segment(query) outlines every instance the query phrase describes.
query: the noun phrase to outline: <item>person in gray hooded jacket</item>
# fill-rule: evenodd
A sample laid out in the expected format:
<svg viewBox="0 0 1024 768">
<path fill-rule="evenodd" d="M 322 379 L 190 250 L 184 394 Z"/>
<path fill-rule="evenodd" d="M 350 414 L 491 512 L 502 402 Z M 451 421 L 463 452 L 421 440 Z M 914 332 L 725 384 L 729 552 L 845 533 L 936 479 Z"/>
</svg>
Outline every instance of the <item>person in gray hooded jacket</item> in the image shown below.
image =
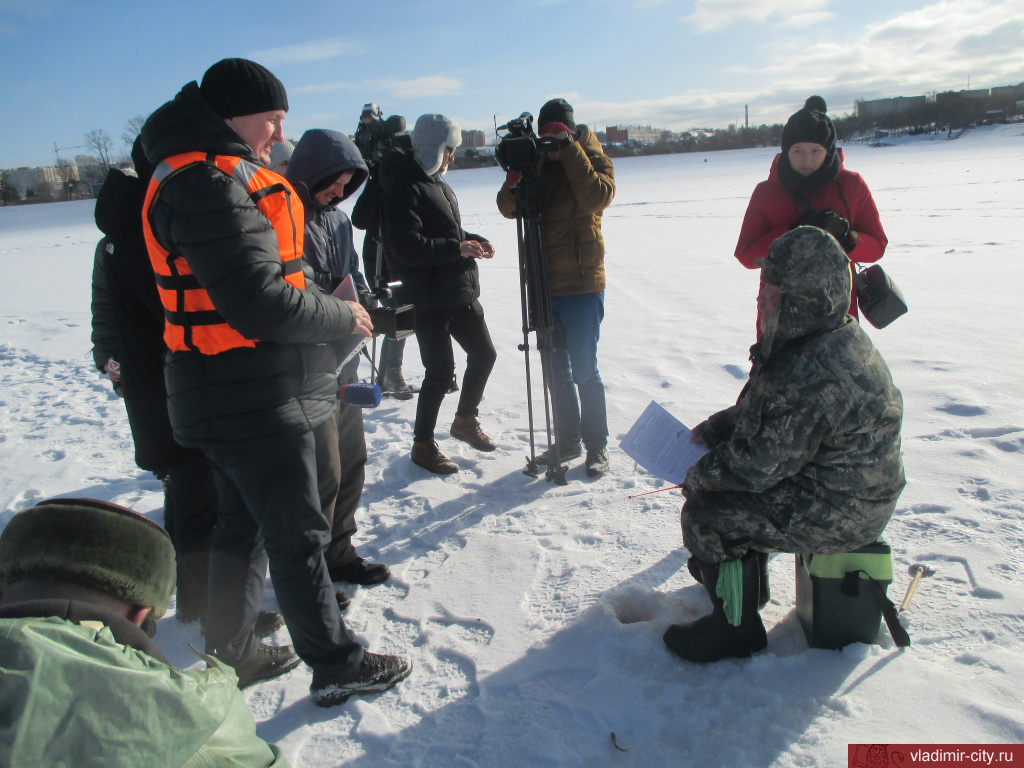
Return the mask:
<svg viewBox="0 0 1024 768">
<path fill-rule="evenodd" d="M 336 206 L 353 194 L 366 180 L 369 171 L 355 144 L 343 133 L 322 129 L 312 129 L 305 132 L 295 147 L 284 174 L 302 199 L 305 215 L 303 258 L 313 268 L 315 283 L 327 292 L 334 291 L 345 278 L 351 276 L 357 292 L 364 298 L 369 292 L 353 242 L 352 226 L 348 216 Z M 355 517 L 364 484 L 367 453 L 362 413 L 359 408 L 339 401 L 335 405 L 335 417 L 314 430 L 319 491 L 322 511 L 331 525 L 331 540 L 324 554 L 332 580 L 366 585 L 382 583 L 391 573 L 385 564 L 368 562 L 359 556 L 350 540 L 357 530 Z M 340 386 L 358 381 L 358 355 L 343 367 L 337 379 Z"/>
<path fill-rule="evenodd" d="M 900 452 L 903 403 L 886 364 L 849 310 L 851 277 L 850 262 L 836 239 L 819 228 L 801 226 L 777 239 L 760 261 L 762 287 L 758 298 L 763 338 L 751 348 L 752 371 L 735 405 L 710 417 L 693 430 L 710 451 L 690 468 L 683 485 L 682 527 L 684 543 L 691 553 L 690 571 L 704 584 L 715 608 L 712 614 L 693 623 L 668 627 L 664 639 L 670 650 L 687 660 L 702 662 L 749 655 L 766 647 L 766 634 L 758 612 L 763 583 L 756 554 L 774 551 L 828 553 L 851 551 L 877 540 L 892 514 L 905 482 Z"/>
</svg>

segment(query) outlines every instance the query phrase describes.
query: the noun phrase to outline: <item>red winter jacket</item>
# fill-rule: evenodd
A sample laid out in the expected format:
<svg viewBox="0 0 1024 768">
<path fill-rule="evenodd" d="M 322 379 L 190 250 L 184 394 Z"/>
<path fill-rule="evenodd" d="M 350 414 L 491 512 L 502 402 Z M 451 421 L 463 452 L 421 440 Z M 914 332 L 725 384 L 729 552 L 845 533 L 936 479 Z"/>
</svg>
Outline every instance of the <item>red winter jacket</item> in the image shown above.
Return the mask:
<svg viewBox="0 0 1024 768">
<path fill-rule="evenodd" d="M 860 263 L 875 262 L 881 258 L 887 245 L 887 239 L 880 222 L 878 212 L 869 189 L 860 175 L 844 168 L 842 149 L 838 149 L 842 169 L 836 179 L 823 187 L 805 195 L 815 212 L 829 209 L 849 220 L 852 231 L 859 235 L 858 245 L 848 255 L 852 261 Z M 766 256 L 769 245 L 777 238 L 786 233 L 802 215 L 792 195 L 782 184 L 779 178 L 777 167 L 782 153 L 773 159 L 768 179 L 755 187 L 745 214 L 735 252 L 736 258 L 747 268 L 756 269 L 755 260 Z M 855 289 L 851 296 L 851 315 L 858 316 Z M 761 334 L 758 321 L 758 339 Z"/>
</svg>

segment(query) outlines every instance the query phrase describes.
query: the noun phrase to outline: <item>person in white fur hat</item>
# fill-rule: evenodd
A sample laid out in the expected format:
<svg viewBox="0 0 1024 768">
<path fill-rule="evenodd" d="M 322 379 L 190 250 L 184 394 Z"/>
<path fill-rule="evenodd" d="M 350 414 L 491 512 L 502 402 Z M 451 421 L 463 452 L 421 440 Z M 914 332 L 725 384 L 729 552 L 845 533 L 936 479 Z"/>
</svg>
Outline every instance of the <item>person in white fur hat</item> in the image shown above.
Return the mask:
<svg viewBox="0 0 1024 768">
<path fill-rule="evenodd" d="M 459 467 L 442 453 L 433 437 L 440 406 L 453 381 L 455 364 L 451 340 L 455 339 L 468 356 L 458 408 L 449 435 L 482 451 L 494 451 L 496 446 L 480 429 L 477 412 L 496 356 L 479 299 L 480 285 L 477 260 L 493 258 L 494 248 L 484 237 L 463 230 L 456 196 L 442 178 L 462 140 L 460 126 L 441 114 L 426 114 L 417 120 L 412 136 L 413 155 L 396 149 L 382 159 L 381 170 L 383 232 L 390 276 L 403 283 L 403 298 L 416 307 L 416 335 L 425 372 L 417 407 L 411 461 L 435 474 L 451 474 Z"/>
</svg>

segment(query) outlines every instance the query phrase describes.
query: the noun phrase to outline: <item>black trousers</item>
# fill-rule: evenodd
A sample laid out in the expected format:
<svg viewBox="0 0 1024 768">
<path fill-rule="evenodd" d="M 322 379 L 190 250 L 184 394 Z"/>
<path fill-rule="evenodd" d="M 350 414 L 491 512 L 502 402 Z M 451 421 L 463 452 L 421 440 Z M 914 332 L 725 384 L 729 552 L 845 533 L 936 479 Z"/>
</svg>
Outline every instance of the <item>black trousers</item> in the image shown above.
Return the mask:
<svg viewBox="0 0 1024 768">
<path fill-rule="evenodd" d="M 318 487 L 321 508 L 330 528 L 330 539 L 324 557 L 329 568 L 336 568 L 352 562 L 358 555 L 350 540 L 357 530 L 355 518 L 364 485 L 367 454 L 362 409 L 339 402 L 332 417 L 314 430 Z M 359 377 L 353 376 L 351 381 L 356 381 Z"/>
<path fill-rule="evenodd" d="M 329 538 L 329 525 L 321 512 L 317 486 L 314 437 L 311 432 L 263 443 L 220 444 L 204 447 L 214 473 L 221 501 L 211 549 L 209 610 L 206 628 L 206 651 L 216 650 L 227 663 L 239 663 L 251 657 L 259 643 L 252 632 L 261 605 L 264 579 L 268 563 L 275 594 L 298 656 L 312 667 L 354 668 L 361 662 L 363 650 L 346 626 L 339 611 L 323 554 Z"/>
<path fill-rule="evenodd" d="M 196 450 L 189 460 L 170 467 L 161 473 L 164 483 L 165 526 L 176 550 L 177 577 L 176 613 L 181 618 L 187 619 L 205 617 L 207 611 L 209 554 L 218 508 L 218 494 L 211 467 L 203 454 Z"/>
<path fill-rule="evenodd" d="M 467 354 L 467 365 L 462 384 L 457 416 L 477 416 L 485 387 L 496 358 L 496 353 L 484 317 L 483 308 L 477 299 L 471 305 L 416 310 L 416 336 L 425 373 L 417 404 L 414 439 L 418 441 L 432 441 L 441 404 L 452 382 L 454 367 L 453 338 Z"/>
</svg>

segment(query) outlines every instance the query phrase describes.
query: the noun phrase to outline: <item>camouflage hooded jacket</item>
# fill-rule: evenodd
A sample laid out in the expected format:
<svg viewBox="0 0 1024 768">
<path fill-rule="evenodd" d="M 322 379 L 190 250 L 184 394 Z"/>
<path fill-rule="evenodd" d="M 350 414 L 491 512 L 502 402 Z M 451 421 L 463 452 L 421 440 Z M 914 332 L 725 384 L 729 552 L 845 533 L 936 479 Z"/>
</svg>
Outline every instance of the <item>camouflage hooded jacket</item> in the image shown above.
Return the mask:
<svg viewBox="0 0 1024 768">
<path fill-rule="evenodd" d="M 858 322 L 848 315 L 851 276 L 848 259 L 831 236 L 813 227 L 800 227 L 775 241 L 761 263 L 764 281 L 780 286 L 780 297 L 763 339 L 751 348 L 753 365 L 749 379 L 735 405 L 710 417 L 698 429 L 710 451 L 688 471 L 683 491 L 687 499 L 700 492 L 740 491 L 758 494 L 778 524 L 787 527 L 803 520 L 835 531 L 856 547 L 875 540 L 887 523 L 905 483 L 900 451 L 903 401 L 885 363 Z"/>
</svg>

